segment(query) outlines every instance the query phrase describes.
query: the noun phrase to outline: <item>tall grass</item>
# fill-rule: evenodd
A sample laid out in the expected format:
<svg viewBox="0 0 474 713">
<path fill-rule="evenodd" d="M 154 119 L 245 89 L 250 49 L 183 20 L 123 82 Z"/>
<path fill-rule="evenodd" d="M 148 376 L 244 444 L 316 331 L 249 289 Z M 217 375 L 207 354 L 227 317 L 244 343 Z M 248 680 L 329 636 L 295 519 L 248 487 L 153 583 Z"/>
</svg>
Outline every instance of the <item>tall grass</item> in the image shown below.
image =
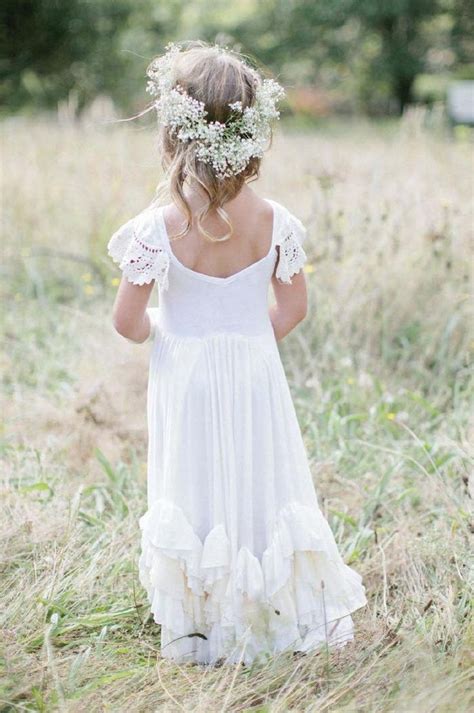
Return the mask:
<svg viewBox="0 0 474 713">
<path fill-rule="evenodd" d="M 473 642 L 469 574 L 473 484 L 470 478 L 469 370 L 470 326 L 469 242 L 473 215 L 468 144 L 437 138 L 405 122 L 381 133 L 376 126 L 347 125 L 346 131 L 278 135 L 255 190 L 286 204 L 308 225 L 310 316 L 280 345 L 322 508 L 333 529 L 345 559 L 363 575 L 370 606 L 355 614 L 356 640 L 342 650 L 299 657 L 282 655 L 243 669 L 176 666 L 159 657 L 159 629 L 149 618 L 145 595 L 137 580 L 138 518 L 146 507 L 145 488 L 147 347 L 131 346 L 113 332 L 109 316 L 118 274 L 104 253 L 111 231 L 149 202 L 159 178 L 152 131 L 142 127 L 63 125 L 41 119 L 3 122 L 3 390 L 2 578 L 2 710 L 177 711 L 468 711 L 473 703 L 468 684 Z"/>
</svg>

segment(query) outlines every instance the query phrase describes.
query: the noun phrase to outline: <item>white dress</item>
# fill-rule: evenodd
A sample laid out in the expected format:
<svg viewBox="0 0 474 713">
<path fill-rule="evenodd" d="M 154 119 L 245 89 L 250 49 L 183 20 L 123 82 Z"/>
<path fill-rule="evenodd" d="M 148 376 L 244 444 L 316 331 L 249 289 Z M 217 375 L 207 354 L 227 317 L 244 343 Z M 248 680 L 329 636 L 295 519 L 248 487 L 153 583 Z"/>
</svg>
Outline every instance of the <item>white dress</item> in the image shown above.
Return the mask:
<svg viewBox="0 0 474 713">
<path fill-rule="evenodd" d="M 148 508 L 139 521 L 142 537 L 138 571 L 155 620 L 161 627 L 161 656 L 183 663 L 247 662 L 283 651 L 311 651 L 326 642 L 331 646 L 342 646 L 355 637 L 350 613 L 368 604 L 361 576 L 343 562 L 332 532 L 319 507 L 302 436 L 268 312 L 268 296 L 272 272 L 284 283 L 303 267 L 306 257 L 302 244 L 306 232 L 301 222 L 281 204 L 271 200 L 274 216 L 271 248 L 262 259 L 224 279 L 199 273 L 181 264 L 171 249 L 161 207 L 150 206 L 119 228 L 110 239 L 107 251 L 131 282 L 140 285 L 155 280 L 160 291 L 155 334 L 150 354 L 148 392 Z"/>
</svg>

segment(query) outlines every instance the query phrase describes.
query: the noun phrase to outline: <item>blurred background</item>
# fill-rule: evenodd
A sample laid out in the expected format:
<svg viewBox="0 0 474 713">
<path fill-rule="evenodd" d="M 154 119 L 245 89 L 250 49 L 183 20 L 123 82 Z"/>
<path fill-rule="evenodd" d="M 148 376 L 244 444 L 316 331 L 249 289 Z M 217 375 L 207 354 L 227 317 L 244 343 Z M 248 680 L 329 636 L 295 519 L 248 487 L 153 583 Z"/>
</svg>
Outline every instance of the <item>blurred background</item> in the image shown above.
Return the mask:
<svg viewBox="0 0 474 713">
<path fill-rule="evenodd" d="M 444 105 L 450 85 L 457 80 L 474 80 L 474 11 L 470 0 L 256 0 L 242 0 L 232 3 L 222 0 L 71 0 L 3 0 L 1 14 L 3 56 L 0 66 L 2 82 L 1 99 L 3 112 L 33 113 L 44 109 L 79 114 L 100 98 L 121 112 L 131 113 L 144 105 L 144 71 L 147 60 L 160 53 L 168 41 L 198 38 L 239 48 L 273 71 L 290 90 L 287 111 L 309 120 L 335 115 L 400 116 L 408 105 L 418 103 L 430 107 Z"/>
<path fill-rule="evenodd" d="M 1 490 L 0 628 L 0 709 L 7 711 L 193 711 L 197 713 L 301 711 L 463 713 L 473 711 L 469 685 L 474 637 L 469 576 L 473 523 L 472 308 L 474 5 L 467 0 L 160 0 L 2 0 L 0 15 L 2 260 L 0 265 L 2 422 L 0 430 Z M 131 345 L 113 331 L 111 313 L 120 273 L 107 254 L 107 243 L 116 228 L 150 204 L 161 177 L 154 112 L 128 122 L 148 105 L 145 69 L 170 40 L 202 39 L 240 49 L 284 83 L 288 96 L 254 190 L 287 206 L 308 227 L 306 273 L 310 303 L 308 316 L 279 346 L 298 415 L 319 499 L 346 562 L 363 575 L 370 606 L 355 615 L 357 643 L 337 655 L 270 660 L 261 670 L 179 670 L 158 658 L 159 628 L 149 618 L 145 593 L 138 585 L 139 518 L 146 508 L 147 444 L 146 399 L 149 346 Z"/>
</svg>

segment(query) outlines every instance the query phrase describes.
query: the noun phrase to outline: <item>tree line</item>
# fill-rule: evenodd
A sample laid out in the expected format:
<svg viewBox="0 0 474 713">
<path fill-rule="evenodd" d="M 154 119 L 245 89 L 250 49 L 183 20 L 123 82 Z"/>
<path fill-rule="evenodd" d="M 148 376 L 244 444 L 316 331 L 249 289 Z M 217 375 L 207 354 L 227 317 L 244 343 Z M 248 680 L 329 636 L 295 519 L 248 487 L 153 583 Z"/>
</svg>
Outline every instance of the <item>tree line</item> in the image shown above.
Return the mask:
<svg viewBox="0 0 474 713">
<path fill-rule="evenodd" d="M 291 88 L 309 87 L 336 98 L 336 104 L 348 110 L 383 114 L 403 112 L 405 106 L 421 95 L 416 83 L 420 77 L 430 78 L 423 98 L 428 101 L 447 77 L 474 78 L 474 4 L 469 0 L 258 0 L 236 3 L 220 0 L 31 0 L 3 0 L 0 12 L 0 34 L 2 45 L 0 102 L 4 112 L 31 111 L 52 108 L 74 91 L 81 110 L 100 94 L 108 95 L 124 111 L 135 110 L 144 100 L 144 71 L 149 60 L 171 40 L 200 39 L 235 47 L 275 73 Z"/>
</svg>

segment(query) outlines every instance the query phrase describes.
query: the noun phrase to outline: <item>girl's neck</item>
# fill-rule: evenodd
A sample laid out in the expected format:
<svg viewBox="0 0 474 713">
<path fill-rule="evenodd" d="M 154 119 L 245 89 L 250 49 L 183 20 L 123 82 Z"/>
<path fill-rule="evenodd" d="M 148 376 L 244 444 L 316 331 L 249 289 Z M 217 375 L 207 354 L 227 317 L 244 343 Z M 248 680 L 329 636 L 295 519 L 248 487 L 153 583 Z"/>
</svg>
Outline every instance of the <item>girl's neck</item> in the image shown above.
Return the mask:
<svg viewBox="0 0 474 713">
<path fill-rule="evenodd" d="M 184 185 L 184 194 L 193 212 L 200 210 L 205 205 L 207 205 L 208 199 L 207 195 L 203 188 L 198 184 Z M 242 201 L 246 201 L 250 197 L 254 195 L 252 190 L 245 182 L 237 195 L 225 203 L 224 207 L 227 209 L 228 207 L 237 206 Z"/>
</svg>

